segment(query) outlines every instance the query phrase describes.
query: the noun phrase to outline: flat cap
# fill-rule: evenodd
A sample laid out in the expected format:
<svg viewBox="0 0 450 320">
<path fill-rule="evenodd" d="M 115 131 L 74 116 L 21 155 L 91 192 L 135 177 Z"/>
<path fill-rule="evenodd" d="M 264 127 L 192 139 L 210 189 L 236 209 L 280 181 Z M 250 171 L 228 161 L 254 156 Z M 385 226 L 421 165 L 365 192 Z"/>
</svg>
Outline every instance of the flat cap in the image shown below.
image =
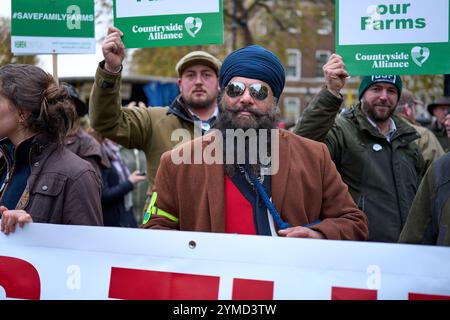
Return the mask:
<svg viewBox="0 0 450 320">
<path fill-rule="evenodd" d="M 221 61 L 212 55 L 204 51 L 194 51 L 187 54 L 180 59 L 176 65 L 175 70 L 180 78 L 185 69 L 193 65 L 204 65 L 209 67 L 213 69 L 217 75 L 222 64 Z"/>
</svg>

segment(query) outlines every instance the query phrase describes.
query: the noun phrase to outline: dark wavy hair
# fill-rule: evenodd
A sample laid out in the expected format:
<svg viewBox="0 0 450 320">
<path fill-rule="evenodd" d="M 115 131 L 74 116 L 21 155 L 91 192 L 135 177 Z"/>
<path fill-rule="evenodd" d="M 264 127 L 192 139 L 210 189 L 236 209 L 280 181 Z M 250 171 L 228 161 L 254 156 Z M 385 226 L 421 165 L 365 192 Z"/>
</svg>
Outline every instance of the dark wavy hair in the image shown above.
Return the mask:
<svg viewBox="0 0 450 320">
<path fill-rule="evenodd" d="M 58 85 L 52 76 L 37 66 L 22 64 L 9 64 L 0 68 L 0 94 L 9 100 L 13 108 L 16 108 L 24 117 L 24 124 L 26 128 L 35 133 L 45 134 L 48 139 L 62 144 L 67 133 L 72 127 L 76 116 L 74 107 L 68 106 L 67 91 Z"/>
</svg>

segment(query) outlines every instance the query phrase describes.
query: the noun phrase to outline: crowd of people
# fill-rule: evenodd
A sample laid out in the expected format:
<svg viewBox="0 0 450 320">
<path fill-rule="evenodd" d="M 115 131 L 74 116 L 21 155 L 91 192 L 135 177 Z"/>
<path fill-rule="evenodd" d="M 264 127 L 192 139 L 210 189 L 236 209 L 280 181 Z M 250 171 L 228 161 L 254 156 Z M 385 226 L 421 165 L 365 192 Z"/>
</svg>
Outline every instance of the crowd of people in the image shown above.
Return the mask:
<svg viewBox="0 0 450 320">
<path fill-rule="evenodd" d="M 348 77 L 343 58 L 334 53 L 323 67 L 325 82 L 323 88 L 312 100 L 292 131 L 279 128 L 280 116 L 278 104 L 285 85 L 285 68 L 274 53 L 256 44 L 231 52 L 223 62 L 205 51 L 194 51 L 182 57 L 175 67 L 180 95 L 168 107 L 122 106 L 120 91 L 122 66 L 125 54 L 121 31 L 110 26 L 102 46 L 104 60 L 98 65 L 88 107 L 70 84 L 58 84 L 51 76 L 36 66 L 13 64 L 0 67 L 0 198 L 1 230 L 7 234 L 29 222 L 145 228 L 323 239 L 413 243 L 450 246 L 450 158 L 448 154 L 450 125 L 450 97 L 442 97 L 427 107 L 434 120 L 429 129 L 419 125 L 415 118 L 417 100 L 412 92 L 405 88 L 399 75 L 364 76 L 360 81 L 358 104 L 344 109 L 342 91 Z M 134 203 L 134 214 L 131 190 L 148 182 L 145 205 L 142 200 Z M 129 168 L 123 159 L 137 157 L 138 167 Z M 85 130 L 79 120 L 89 114 L 89 128 Z M 146 168 L 140 163 L 145 154 Z M 144 221 L 136 221 L 136 216 L 142 216 Z"/>
</svg>

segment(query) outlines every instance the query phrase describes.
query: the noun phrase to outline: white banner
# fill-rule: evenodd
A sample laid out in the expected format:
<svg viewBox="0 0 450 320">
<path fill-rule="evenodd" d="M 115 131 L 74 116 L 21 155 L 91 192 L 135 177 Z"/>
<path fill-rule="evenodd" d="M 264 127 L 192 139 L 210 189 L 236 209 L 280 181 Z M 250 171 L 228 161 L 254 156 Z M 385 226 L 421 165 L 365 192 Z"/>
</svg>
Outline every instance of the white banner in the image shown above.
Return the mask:
<svg viewBox="0 0 450 320">
<path fill-rule="evenodd" d="M 405 0 L 395 1 L 382 0 L 374 3 L 374 0 L 339 0 L 339 45 L 385 44 L 390 43 L 402 44 L 403 43 L 437 43 L 441 42 L 445 43 L 449 41 L 449 0 Z"/>
<path fill-rule="evenodd" d="M 11 44 L 15 55 L 29 55 L 30 53 L 37 54 L 55 53 L 64 54 L 71 54 L 75 52 L 78 54 L 92 54 L 96 52 L 96 43 L 95 38 L 80 38 L 58 37 L 46 37 L 12 36 L 11 39 Z"/>
<path fill-rule="evenodd" d="M 194 13 L 200 13 L 219 12 L 219 1 L 215 0 L 192 0 L 188 1 L 170 0 L 156 0 L 152 1 L 144 0 L 115 0 L 117 10 L 116 13 L 117 18 L 128 17 L 154 16 L 163 15 L 185 14 Z"/>
<path fill-rule="evenodd" d="M 69 226 L 32 223 L 8 236 L 0 233 L 0 298 L 17 299 L 184 299 L 188 300 L 245 299 L 413 299 L 450 298 L 450 248 L 399 244 L 302 239 L 254 236 L 99 227 Z"/>
</svg>

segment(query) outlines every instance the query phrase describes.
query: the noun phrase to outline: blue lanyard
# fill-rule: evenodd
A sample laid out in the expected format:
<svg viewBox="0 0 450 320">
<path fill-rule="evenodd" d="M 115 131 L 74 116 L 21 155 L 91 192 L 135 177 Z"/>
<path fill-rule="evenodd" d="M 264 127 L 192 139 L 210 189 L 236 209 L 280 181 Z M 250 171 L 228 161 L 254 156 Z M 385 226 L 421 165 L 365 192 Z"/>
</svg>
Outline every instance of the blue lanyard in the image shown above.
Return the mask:
<svg viewBox="0 0 450 320">
<path fill-rule="evenodd" d="M 283 220 L 266 193 L 265 189 L 259 180 L 253 175 L 252 174 L 251 178 L 256 190 L 263 200 L 270 213 L 273 218 L 279 229 L 285 229 L 291 227 L 292 227 L 292 225 L 284 221 Z M 314 225 L 320 223 L 320 219 L 317 220 L 309 224 L 303 225 L 303 227 L 309 227 Z"/>
<path fill-rule="evenodd" d="M 252 180 L 257 192 L 260 195 L 273 218 L 279 229 L 285 229 L 291 227 L 292 227 L 292 225 L 282 220 L 281 216 L 280 215 L 269 198 L 263 186 L 260 182 L 256 177 L 252 175 Z"/>
</svg>

